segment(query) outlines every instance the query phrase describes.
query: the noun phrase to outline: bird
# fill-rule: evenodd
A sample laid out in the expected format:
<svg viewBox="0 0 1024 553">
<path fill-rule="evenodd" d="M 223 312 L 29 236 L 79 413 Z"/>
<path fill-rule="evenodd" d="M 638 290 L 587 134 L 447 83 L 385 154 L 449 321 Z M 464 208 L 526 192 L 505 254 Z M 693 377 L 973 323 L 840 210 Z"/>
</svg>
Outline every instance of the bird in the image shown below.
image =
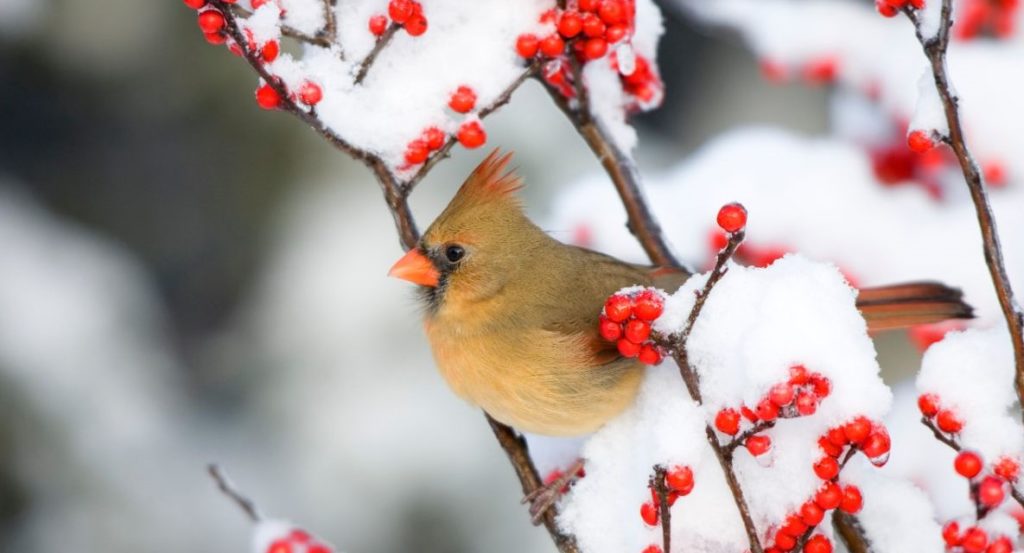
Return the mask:
<svg viewBox="0 0 1024 553">
<path fill-rule="evenodd" d="M 498 421 L 522 431 L 549 436 L 577 436 L 592 433 L 632 404 L 644 374 L 642 363 L 622 356 L 613 343 L 601 339 L 597 320 L 608 297 L 626 286 L 643 285 L 674 291 L 692 275 L 684 269 L 628 263 L 602 253 L 558 241 L 528 219 L 517 193 L 524 183 L 514 170 L 507 170 L 512 154 L 494 150 L 478 165 L 414 247 L 392 266 L 388 275 L 416 284 L 423 307 L 425 331 L 438 369 L 456 395 L 481 408 Z M 935 282 L 917 282 L 859 290 L 857 305 L 872 331 L 973 316 L 971 307 L 963 302 L 960 291 Z"/>
</svg>

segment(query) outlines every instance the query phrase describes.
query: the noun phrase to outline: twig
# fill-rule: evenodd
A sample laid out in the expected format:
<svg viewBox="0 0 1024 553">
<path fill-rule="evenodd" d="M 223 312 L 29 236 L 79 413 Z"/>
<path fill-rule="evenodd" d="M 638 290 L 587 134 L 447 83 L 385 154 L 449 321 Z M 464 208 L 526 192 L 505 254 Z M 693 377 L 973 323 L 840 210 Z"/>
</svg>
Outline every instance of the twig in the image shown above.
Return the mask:
<svg viewBox="0 0 1024 553">
<path fill-rule="evenodd" d="M 326 48 L 330 48 L 333 44 L 329 37 L 325 36 L 312 36 L 287 25 L 281 24 L 281 34 L 301 42 L 315 45 Z M 227 18 L 228 14 L 226 10 L 230 10 L 232 16 L 246 18 L 251 16 L 252 12 L 236 4 L 225 5 L 221 2 L 211 2 L 223 12 Z"/>
<path fill-rule="evenodd" d="M 730 442 L 723 446 L 724 451 L 729 455 L 732 455 L 735 449 L 744 444 L 747 438 L 775 426 L 775 421 L 760 421 L 752 427 L 734 437 Z"/>
<path fill-rule="evenodd" d="M 252 522 L 259 522 L 261 517 L 254 502 L 236 490 L 228 478 L 217 464 L 212 463 L 207 466 L 207 471 L 222 493 L 240 507 Z"/>
<path fill-rule="evenodd" d="M 360 62 L 358 70 L 354 80 L 355 84 L 361 84 L 373 64 L 380 53 L 389 43 L 401 26 L 392 22 L 380 37 L 377 38 L 374 46 L 364 59 Z"/>
<path fill-rule="evenodd" d="M 325 38 L 332 43 L 335 42 L 337 31 L 335 11 L 336 0 L 322 0 L 325 22 L 324 27 L 318 35 Z"/>
<path fill-rule="evenodd" d="M 866 538 L 866 533 L 858 518 L 853 515 L 845 513 L 840 510 L 835 510 L 833 516 L 833 525 L 840 537 L 846 545 L 849 553 L 871 553 L 870 541 Z"/>
<path fill-rule="evenodd" d="M 958 99 L 953 90 L 947 70 L 946 57 L 952 23 L 952 9 L 951 0 L 942 0 L 940 25 L 936 37 L 923 36 L 920 19 L 915 11 L 908 9 L 903 10 L 915 25 L 916 35 L 930 64 L 936 88 L 943 107 L 950 135 L 944 138 L 956 155 L 973 203 L 981 232 L 984 256 L 1012 341 L 1015 363 L 1015 386 L 1019 401 L 1024 406 L 1024 317 L 1016 300 L 1006 271 L 993 213 L 989 203 L 982 173 L 966 144 L 958 107 Z"/>
<path fill-rule="evenodd" d="M 653 473 L 649 480 L 649 485 L 650 489 L 654 490 L 658 497 L 659 513 L 660 522 L 662 530 L 663 548 L 663 553 L 671 553 L 671 515 L 666 482 L 666 470 L 664 466 L 656 464 L 653 468 Z"/>
</svg>

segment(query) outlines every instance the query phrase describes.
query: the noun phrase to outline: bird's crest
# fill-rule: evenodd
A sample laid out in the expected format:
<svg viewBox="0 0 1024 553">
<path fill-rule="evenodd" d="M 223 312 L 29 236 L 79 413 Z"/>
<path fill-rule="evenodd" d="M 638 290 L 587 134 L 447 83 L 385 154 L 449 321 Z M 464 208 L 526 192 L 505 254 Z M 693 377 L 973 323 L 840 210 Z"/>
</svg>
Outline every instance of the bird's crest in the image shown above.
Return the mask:
<svg viewBox="0 0 1024 553">
<path fill-rule="evenodd" d="M 513 170 L 505 171 L 512 157 L 512 152 L 502 154 L 499 149 L 495 149 L 480 163 L 467 179 L 453 199 L 453 203 L 488 203 L 495 200 L 509 200 L 518 205 L 515 193 L 522 188 L 523 182 L 520 176 Z"/>
</svg>

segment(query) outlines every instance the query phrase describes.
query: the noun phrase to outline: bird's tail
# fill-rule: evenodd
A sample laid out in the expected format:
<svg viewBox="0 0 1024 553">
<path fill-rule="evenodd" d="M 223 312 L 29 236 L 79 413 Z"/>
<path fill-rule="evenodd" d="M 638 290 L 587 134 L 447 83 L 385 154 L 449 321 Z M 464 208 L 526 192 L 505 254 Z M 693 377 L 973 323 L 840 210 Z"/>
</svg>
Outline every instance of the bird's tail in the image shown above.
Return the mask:
<svg viewBox="0 0 1024 553">
<path fill-rule="evenodd" d="M 867 322 L 869 331 L 877 331 L 904 328 L 921 324 L 935 323 L 951 319 L 973 319 L 973 308 L 962 300 L 962 291 L 937 282 L 923 281 L 861 289 L 856 300 L 856 305 Z"/>
</svg>

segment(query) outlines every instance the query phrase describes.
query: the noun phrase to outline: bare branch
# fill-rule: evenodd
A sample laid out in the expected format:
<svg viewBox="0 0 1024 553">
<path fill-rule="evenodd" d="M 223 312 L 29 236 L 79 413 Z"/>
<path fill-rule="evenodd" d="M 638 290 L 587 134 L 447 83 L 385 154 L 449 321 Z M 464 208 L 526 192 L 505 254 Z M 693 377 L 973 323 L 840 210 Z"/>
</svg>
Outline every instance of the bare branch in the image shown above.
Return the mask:
<svg viewBox="0 0 1024 553">
<path fill-rule="evenodd" d="M 1024 315 L 1016 301 L 1005 267 L 993 213 L 989 203 L 982 173 L 966 143 L 959 114 L 958 101 L 948 76 L 946 58 L 952 23 L 952 9 L 951 0 L 942 0 L 940 25 L 936 37 L 925 37 L 915 10 L 907 9 L 903 10 L 915 25 L 917 37 L 930 64 L 937 92 L 942 103 L 950 135 L 944 138 L 953 150 L 959 163 L 975 209 L 982 236 L 984 256 L 1012 340 L 1015 363 L 1015 386 L 1019 401 L 1024 406 Z"/>
<path fill-rule="evenodd" d="M 335 12 L 336 0 L 322 0 L 325 22 L 324 27 L 318 35 L 333 43 L 335 41 L 337 33 L 337 26 Z"/>
<path fill-rule="evenodd" d="M 287 25 L 281 24 L 281 34 L 301 42 L 326 48 L 330 48 L 332 44 L 331 37 L 325 36 L 312 36 Z M 223 5 L 223 2 L 210 2 L 215 5 L 228 17 L 228 10 L 230 10 L 231 16 L 248 18 L 253 13 L 236 4 Z"/>
<path fill-rule="evenodd" d="M 775 426 L 775 421 L 760 421 L 752 427 L 734 437 L 730 442 L 723 446 L 724 451 L 730 456 L 733 454 L 734 450 L 745 443 L 748 438 Z"/>
<path fill-rule="evenodd" d="M 839 536 L 846 545 L 849 553 L 871 553 L 870 541 L 866 538 L 866 533 L 858 518 L 853 515 L 845 513 L 840 510 L 835 510 L 833 516 L 833 525 Z"/>
<path fill-rule="evenodd" d="M 254 502 L 237 491 L 228 478 L 217 464 L 212 463 L 207 466 L 208 472 L 222 493 L 236 504 L 248 517 L 253 522 L 257 522 L 262 519 Z"/>
<path fill-rule="evenodd" d="M 660 523 L 662 529 L 663 553 L 671 553 L 671 514 L 666 481 L 666 470 L 664 466 L 660 465 L 656 465 L 652 468 L 654 472 L 649 480 L 649 486 L 657 495 L 658 499 Z"/>
<path fill-rule="evenodd" d="M 401 26 L 392 22 L 380 37 L 378 37 L 374 46 L 360 64 L 354 80 L 355 84 L 361 84 L 380 53 L 390 42 Z"/>
</svg>

